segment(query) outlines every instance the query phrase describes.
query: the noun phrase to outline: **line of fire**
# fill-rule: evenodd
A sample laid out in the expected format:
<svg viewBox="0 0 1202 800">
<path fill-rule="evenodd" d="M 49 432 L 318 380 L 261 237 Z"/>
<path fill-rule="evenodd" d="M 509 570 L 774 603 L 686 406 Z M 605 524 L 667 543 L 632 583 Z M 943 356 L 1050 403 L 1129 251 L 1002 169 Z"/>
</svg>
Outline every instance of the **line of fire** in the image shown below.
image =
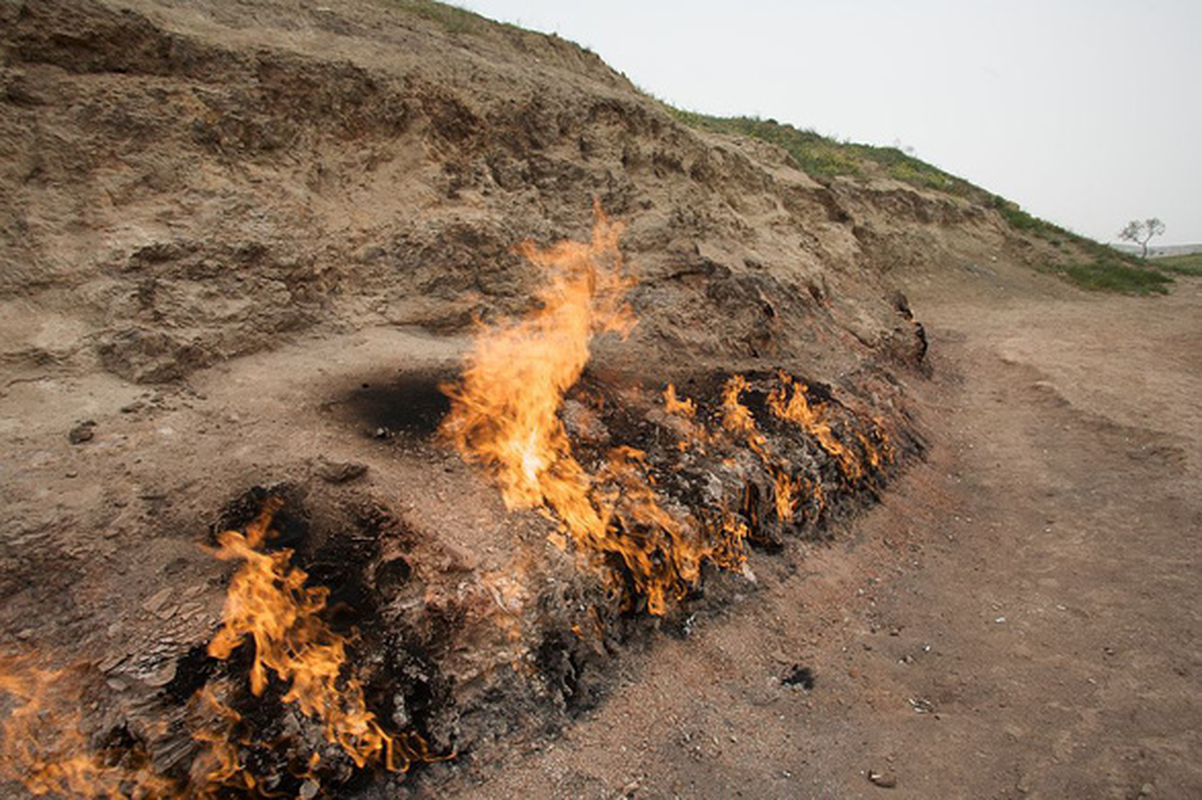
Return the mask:
<svg viewBox="0 0 1202 800">
<path fill-rule="evenodd" d="M 164 798 L 348 796 L 374 780 L 412 780 L 412 773 L 451 766 L 472 756 L 458 734 L 471 714 L 536 715 L 589 706 L 606 692 L 604 674 L 625 639 L 682 632 L 707 592 L 756 581 L 747 559 L 754 548 L 771 554 L 792 537 L 820 540 L 838 509 L 876 498 L 904 454 L 918 446 L 855 399 L 781 368 L 734 372 L 711 368 L 671 382 L 653 375 L 618 379 L 589 368 L 594 343 L 606 336 L 619 343 L 639 324 L 626 295 L 637 283 L 619 248 L 622 226 L 597 209 L 591 240 L 518 248 L 542 280 L 528 314 L 479 325 L 459 371 L 437 384 L 444 407 L 422 446 L 462 460 L 478 483 L 500 498 L 515 536 L 514 555 L 504 570 L 475 570 L 469 565 L 455 591 L 423 585 L 423 552 L 400 514 L 379 505 L 354 511 L 352 529 L 329 533 L 319 548 L 305 541 L 306 494 L 293 485 L 256 487 L 230 502 L 206 546 L 212 557 L 229 565 L 221 624 L 181 658 L 145 708 L 91 713 L 107 686 L 93 663 L 72 663 L 67 653 L 14 652 L 0 660 L 0 776 L 39 796 Z M 473 658 L 489 663 L 479 688 L 458 677 Z M 575 582 L 554 581 L 547 562 L 570 560 Z"/>
</svg>

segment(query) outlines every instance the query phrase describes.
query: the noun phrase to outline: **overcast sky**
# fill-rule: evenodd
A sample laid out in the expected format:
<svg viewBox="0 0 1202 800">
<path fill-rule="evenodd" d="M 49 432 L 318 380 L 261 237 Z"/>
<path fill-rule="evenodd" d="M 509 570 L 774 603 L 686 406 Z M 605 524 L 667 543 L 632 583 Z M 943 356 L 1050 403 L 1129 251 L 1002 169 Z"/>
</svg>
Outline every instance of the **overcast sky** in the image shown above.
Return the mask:
<svg viewBox="0 0 1202 800">
<path fill-rule="evenodd" d="M 1202 243 L 1202 0 L 1008 0 L 1002 3 L 979 0 L 741 0 L 653 0 L 570 3 L 563 0 L 467 0 L 459 4 L 491 18 L 557 34 L 592 49 L 641 88 L 681 108 L 719 115 L 760 115 L 845 140 L 911 148 L 916 156 L 1017 202 L 1032 213 L 1102 241 L 1111 241 L 1128 219 L 1158 216 L 1168 228 L 1155 244 Z"/>
</svg>

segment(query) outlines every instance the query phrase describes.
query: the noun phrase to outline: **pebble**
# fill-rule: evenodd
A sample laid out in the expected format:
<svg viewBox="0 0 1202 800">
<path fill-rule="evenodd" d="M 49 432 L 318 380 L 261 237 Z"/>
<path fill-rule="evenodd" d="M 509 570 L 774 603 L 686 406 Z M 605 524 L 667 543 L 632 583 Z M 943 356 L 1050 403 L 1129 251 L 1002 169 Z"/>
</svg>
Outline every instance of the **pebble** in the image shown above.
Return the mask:
<svg viewBox="0 0 1202 800">
<path fill-rule="evenodd" d="M 148 677 L 145 682 L 149 686 L 153 688 L 160 688 L 165 686 L 173 680 L 176 675 L 177 669 L 176 661 L 168 661 L 162 668 Z"/>
<path fill-rule="evenodd" d="M 204 604 L 196 602 L 189 602 L 181 605 L 178 610 L 181 617 L 190 618 L 194 616 L 204 609 Z"/>
<path fill-rule="evenodd" d="M 368 466 L 360 462 L 349 461 L 345 462 L 332 462 L 320 457 L 317 466 L 317 474 L 328 483 L 338 484 L 348 482 L 363 476 L 368 470 Z"/>
<path fill-rule="evenodd" d="M 96 425 L 95 421 L 91 420 L 86 420 L 73 427 L 68 433 L 68 439 L 71 444 L 80 444 L 89 441 L 94 438 L 94 429 Z"/>
<path fill-rule="evenodd" d="M 155 613 L 168 601 L 172 594 L 173 590 L 171 587 L 167 587 L 152 596 L 142 604 L 142 608 L 149 613 Z"/>
</svg>

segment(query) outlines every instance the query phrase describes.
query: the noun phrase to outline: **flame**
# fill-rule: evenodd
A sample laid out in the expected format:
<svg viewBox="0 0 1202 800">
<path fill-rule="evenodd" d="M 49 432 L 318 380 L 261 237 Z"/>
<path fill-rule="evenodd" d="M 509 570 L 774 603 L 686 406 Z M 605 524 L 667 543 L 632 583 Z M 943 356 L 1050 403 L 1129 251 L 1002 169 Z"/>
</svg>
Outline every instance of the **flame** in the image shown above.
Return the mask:
<svg viewBox="0 0 1202 800">
<path fill-rule="evenodd" d="M 622 560 L 629 577 L 646 597 L 648 612 L 658 615 L 666 613 L 670 601 L 682 599 L 700 580 L 702 563 L 709 561 L 722 568 L 732 568 L 746 559 L 741 545 L 747 530 L 733 525 L 721 527 L 718 536 L 706 536 L 704 527 L 691 518 L 680 519 L 666 511 L 660 504 L 653 488 L 654 482 L 643 452 L 627 445 L 611 449 L 608 462 L 600 477 L 608 484 L 619 487 L 614 507 L 615 528 L 605 537 L 587 544 L 600 553 L 616 556 Z"/>
<path fill-rule="evenodd" d="M 774 488 L 775 506 L 778 518 L 783 523 L 789 522 L 793 519 L 799 499 L 797 493 L 798 485 L 792 478 L 787 470 L 780 470 L 774 476 Z"/>
<path fill-rule="evenodd" d="M 817 440 L 821 448 L 829 455 L 836 459 L 841 471 L 848 480 L 854 482 L 862 477 L 863 471 L 859 458 L 834 435 L 823 407 L 814 408 L 809 404 L 806 394 L 807 388 L 805 384 L 796 382 L 792 377 L 782 371 L 778 375 L 780 384 L 769 393 L 766 403 L 770 411 L 778 417 L 795 423 Z"/>
<path fill-rule="evenodd" d="M 26 658 L 2 657 L 0 661 L 0 692 L 16 702 L 3 724 L 0 746 L 0 780 L 19 781 L 34 796 L 53 795 L 76 797 L 122 798 L 149 798 L 168 797 L 174 794 L 172 784 L 154 772 L 143 748 L 137 747 L 123 753 L 107 754 L 94 746 L 82 730 L 81 707 L 81 688 L 77 677 L 66 670 L 46 670 L 33 665 Z"/>
<path fill-rule="evenodd" d="M 688 419 L 693 419 L 696 415 L 696 405 L 694 401 L 686 397 L 682 399 L 678 398 L 675 387 L 672 383 L 669 383 L 665 389 L 663 395 L 665 406 L 665 412 Z"/>
<path fill-rule="evenodd" d="M 673 426 L 680 437 L 677 443 L 678 449 L 683 452 L 692 447 L 697 447 L 703 454 L 709 437 L 704 426 L 696 421 L 697 405 L 692 399 L 678 396 L 674 384 L 669 383 L 663 393 L 664 411 L 673 418 Z"/>
<path fill-rule="evenodd" d="M 634 280 L 624 274 L 618 239 L 621 228 L 595 207 L 596 221 L 590 243 L 564 242 L 542 251 L 527 243 L 519 249 L 547 278 L 536 294 L 537 306 L 528 316 L 479 329 L 458 383 L 442 387 L 452 404 L 441 431 L 467 462 L 482 468 L 497 481 L 507 509 L 536 509 L 560 525 L 548 538 L 563 549 L 569 538 L 583 561 L 600 570 L 612 590 L 629 606 L 632 594 L 645 598 L 649 613 L 665 614 L 670 603 L 686 595 L 699 581 L 704 562 L 730 569 L 742 563 L 748 531 L 759 527 L 757 495 L 745 494 L 740 510 L 747 520 L 722 508 L 673 511 L 663 505 L 656 488 L 655 471 L 643 451 L 625 445 L 611 448 L 601 467 L 591 472 L 576 458 L 562 415 L 564 397 L 584 372 L 593 338 L 612 331 L 625 336 L 636 322 L 624 296 Z M 825 499 L 820 481 L 796 476 L 787 461 L 773 455 L 767 436 L 758 429 L 755 416 L 742 399 L 752 387 L 743 375 L 734 375 L 723 385 L 719 431 L 711 434 L 694 401 L 680 396 L 672 383 L 663 390 L 664 418 L 679 437 L 678 450 L 743 444 L 755 453 L 773 479 L 776 515 L 783 524 L 794 521 L 803 500 L 821 513 Z M 850 484 L 865 474 L 858 455 L 834 435 L 824 407 L 811 408 L 803 386 L 781 371 L 780 384 L 765 398 L 771 413 L 800 425 L 837 463 Z M 875 468 L 883 455 L 852 428 L 867 459 Z M 728 456 L 722 462 L 733 469 L 739 461 Z M 879 427 L 873 434 L 884 443 Z"/>
<path fill-rule="evenodd" d="M 536 295 L 539 307 L 521 320 L 479 330 L 459 385 L 443 387 L 453 405 L 441 429 L 468 461 L 481 465 L 498 479 L 506 506 L 512 510 L 550 506 L 572 530 L 603 531 L 609 521 L 589 503 L 590 479 L 573 455 L 559 412 L 565 392 L 578 380 L 589 357 L 589 345 L 594 336 L 611 331 L 625 336 L 636 322 L 623 296 L 634 281 L 623 273 L 623 263 L 617 244 L 621 226 L 608 220 L 597 208 L 597 220 L 590 243 L 563 242 L 543 251 L 526 242 L 518 250 L 548 278 Z"/>
<path fill-rule="evenodd" d="M 497 480 L 508 509 L 538 509 L 559 522 L 570 536 L 579 554 L 604 571 L 617 562 L 622 574 L 605 573 L 611 589 L 627 598 L 624 589 L 628 581 L 653 614 L 664 614 L 670 601 L 684 596 L 699 578 L 703 561 L 734 565 L 743 555 L 737 528 L 709 529 L 688 516 L 675 516 L 660 505 L 644 452 L 628 447 L 614 448 L 597 474 L 589 473 L 574 456 L 560 413 L 565 393 L 578 381 L 588 360 L 592 339 L 606 333 L 628 334 L 636 320 L 624 297 L 634 280 L 623 273 L 623 260 L 617 245 L 622 226 L 609 221 L 597 206 L 590 243 L 563 242 L 543 251 L 525 243 L 519 251 L 548 277 L 537 293 L 538 307 L 525 317 L 479 331 L 458 384 L 443 387 L 452 405 L 441 430 L 467 461 L 482 467 Z M 691 403 L 677 400 L 672 390 L 672 411 L 687 414 Z"/>
<path fill-rule="evenodd" d="M 307 573 L 290 565 L 291 551 L 284 549 L 268 554 L 259 550 L 269 533 L 272 518 L 282 502 L 269 499 L 259 517 L 246 528 L 246 532 L 226 531 L 218 535 L 217 558 L 243 562 L 231 581 L 223 613 L 224 625 L 207 647 L 209 655 L 224 660 L 249 639 L 254 647 L 250 677 L 251 691 L 257 697 L 264 692 L 271 672 L 289 686 L 282 701 L 296 703 L 303 714 L 321 721 L 327 741 L 339 745 L 360 769 L 372 762 L 382 763 L 389 771 L 405 772 L 414 761 L 438 760 L 430 755 L 425 741 L 416 733 L 388 734 L 366 706 L 363 686 L 357 678 L 344 674 L 347 661 L 346 640 L 328 627 L 319 615 L 325 606 L 329 590 L 324 587 L 306 587 Z M 222 780 L 229 780 L 230 762 L 219 757 L 218 769 Z"/>
<path fill-rule="evenodd" d="M 200 793 L 202 797 L 212 796 L 218 787 L 252 792 L 259 783 L 254 775 L 246 769 L 240 756 L 239 745 L 248 746 L 252 743 L 237 736 L 235 732 L 243 717 L 219 699 L 213 689 L 205 685 L 193 698 L 194 705 L 198 706 L 198 712 L 206 718 L 206 723 L 191 732 L 193 740 L 206 745 L 191 766 L 192 785 L 205 787 Z"/>
</svg>

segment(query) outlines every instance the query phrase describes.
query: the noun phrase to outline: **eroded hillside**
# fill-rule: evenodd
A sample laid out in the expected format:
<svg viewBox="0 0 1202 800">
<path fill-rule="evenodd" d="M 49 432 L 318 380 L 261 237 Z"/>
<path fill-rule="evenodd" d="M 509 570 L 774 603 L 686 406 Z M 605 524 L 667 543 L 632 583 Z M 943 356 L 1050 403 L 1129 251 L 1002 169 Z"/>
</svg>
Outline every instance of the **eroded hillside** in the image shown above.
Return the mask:
<svg viewBox="0 0 1202 800">
<path fill-rule="evenodd" d="M 312 795 L 395 789 L 411 761 L 431 784 L 500 759 L 511 740 L 553 730 L 611 693 L 623 655 L 671 632 L 686 639 L 695 619 L 796 571 L 802 552 L 883 493 L 896 474 L 922 455 L 924 436 L 899 377 L 924 375 L 927 343 L 894 279 L 936 280 L 948 268 L 990 277 L 993 262 L 1032 263 L 1072 246 L 1022 234 L 990 203 L 881 176 L 809 177 L 786 151 L 761 141 L 688 126 L 580 47 L 426 3 L 175 3 L 52 1 L 1 5 L 0 290 L 7 528 L 1 541 L 4 674 L 32 742 L 61 728 L 85 732 L 34 752 L 5 751 L 9 776 L 36 790 L 137 785 L 150 795 L 262 790 Z M 290 620 L 272 634 L 258 627 L 271 614 Z"/>
</svg>

